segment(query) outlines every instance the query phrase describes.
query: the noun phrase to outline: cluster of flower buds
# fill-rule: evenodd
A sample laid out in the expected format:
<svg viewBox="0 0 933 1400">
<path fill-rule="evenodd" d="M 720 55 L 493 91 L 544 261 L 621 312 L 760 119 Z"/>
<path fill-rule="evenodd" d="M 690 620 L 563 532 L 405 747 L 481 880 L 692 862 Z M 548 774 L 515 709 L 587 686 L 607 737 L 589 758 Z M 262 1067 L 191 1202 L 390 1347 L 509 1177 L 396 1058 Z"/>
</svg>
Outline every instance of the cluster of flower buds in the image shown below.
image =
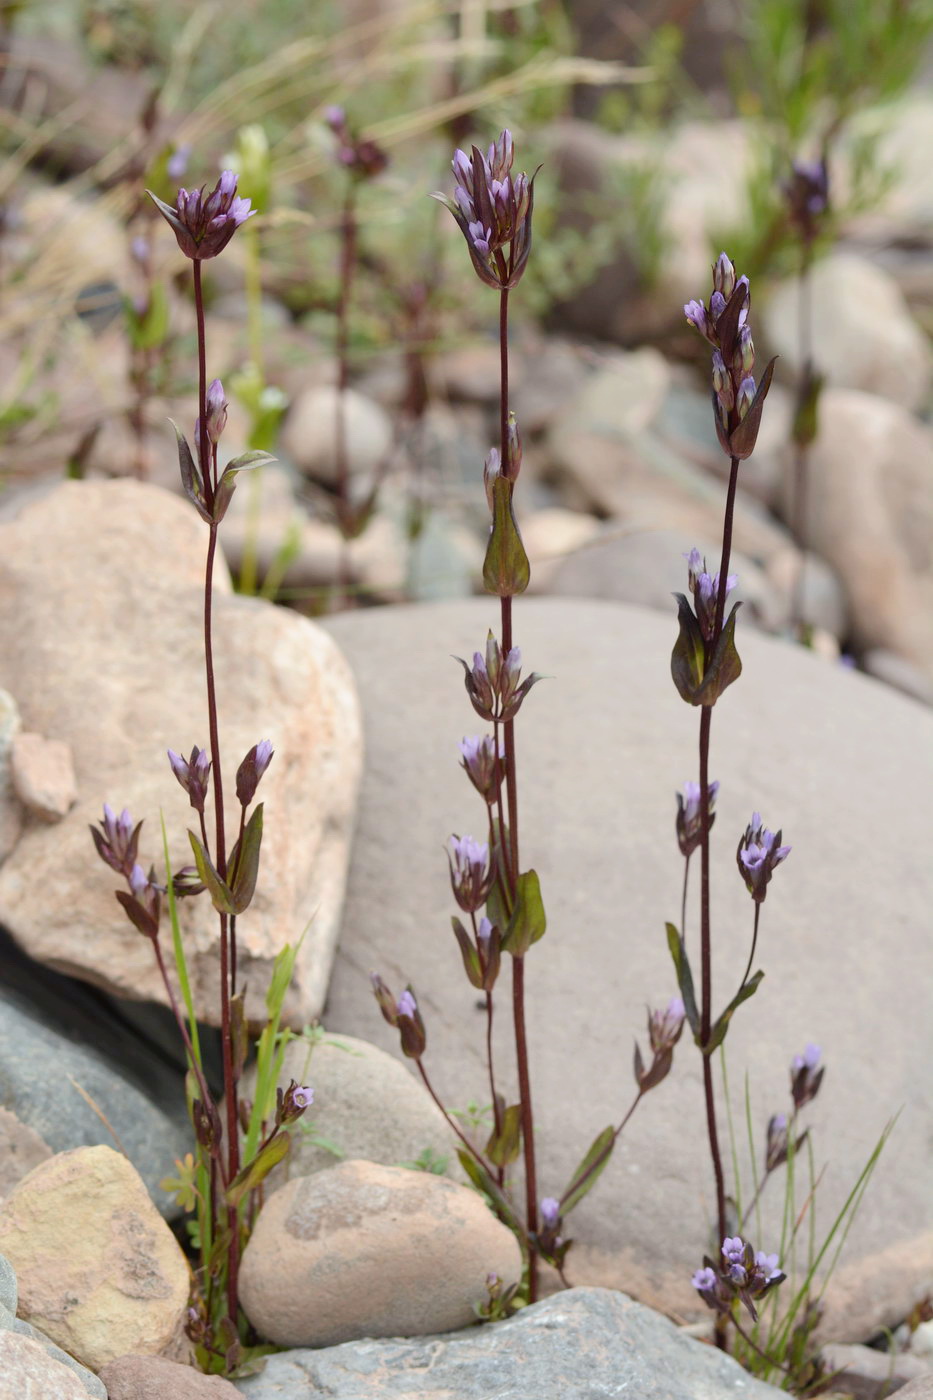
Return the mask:
<svg viewBox="0 0 933 1400">
<path fill-rule="evenodd" d="M 684 857 L 689 857 L 700 843 L 702 836 L 702 824 L 700 802 L 701 789 L 699 784 L 689 780 L 684 783 L 683 792 L 676 795 L 677 801 L 676 834 L 679 848 Z M 714 781 L 708 786 L 708 825 L 711 830 L 715 820 L 714 805 L 720 782 Z"/>
<path fill-rule="evenodd" d="M 241 807 L 246 808 L 252 802 L 260 780 L 268 768 L 273 756 L 272 741 L 262 740 L 251 748 L 239 766 L 236 777 L 236 794 Z"/>
<path fill-rule="evenodd" d="M 756 811 L 737 848 L 737 865 L 749 892 L 756 903 L 763 903 L 774 868 L 786 858 L 792 848 L 780 845 L 782 831 L 775 833 L 762 827 L 760 816 Z"/>
<path fill-rule="evenodd" d="M 493 989 L 500 970 L 502 934 L 498 926 L 492 924 L 489 918 L 484 916 L 476 927 L 475 942 L 470 936 L 460 919 L 453 915 L 452 926 L 460 948 L 466 974 L 471 984 L 478 989 L 488 992 Z"/>
<path fill-rule="evenodd" d="M 735 1299 L 741 1300 L 755 1322 L 758 1315 L 754 1305 L 787 1277 L 779 1268 L 778 1255 L 755 1251 L 750 1244 L 737 1237 L 725 1237 L 721 1249 L 721 1262 L 717 1263 L 705 1256 L 704 1266 L 693 1274 L 692 1284 L 710 1308 L 722 1314 L 730 1315 Z"/>
<path fill-rule="evenodd" d="M 212 1099 L 203 1100 L 195 1097 L 191 1105 L 191 1115 L 194 1132 L 198 1144 L 214 1157 L 219 1154 L 223 1136 L 223 1126 L 218 1110 Z"/>
<path fill-rule="evenodd" d="M 645 1066 L 637 1040 L 634 1053 L 634 1074 L 639 1090 L 644 1093 L 658 1085 L 668 1074 L 672 1065 L 673 1051 L 682 1034 L 685 1021 L 685 1008 L 683 1000 L 675 995 L 664 1010 L 648 1011 L 647 1031 L 653 1058 L 649 1066 Z"/>
<path fill-rule="evenodd" d="M 720 444 L 727 455 L 739 459 L 747 458 L 753 451 L 757 437 L 763 405 L 771 383 L 774 360 L 769 363 L 757 387 L 753 374 L 755 351 L 748 322 L 749 284 L 746 276 L 737 278 L 734 263 L 722 252 L 713 268 L 713 289 L 708 306 L 695 299 L 684 305 L 685 318 L 713 345 L 712 370 L 714 416 Z"/>
<path fill-rule="evenodd" d="M 276 1115 L 276 1125 L 281 1126 L 296 1121 L 314 1101 L 314 1092 L 310 1086 L 301 1086 L 292 1078 L 287 1089 L 283 1091 L 279 1086 L 276 1091 L 277 1102 Z"/>
<path fill-rule="evenodd" d="M 701 633 L 705 641 L 713 640 L 720 579 L 719 573 L 709 576 L 705 559 L 695 546 L 689 553 L 683 556 L 688 562 L 688 586 L 694 597 L 694 606 Z M 725 596 L 727 599 L 738 583 L 738 575 L 728 574 L 726 580 Z"/>
<path fill-rule="evenodd" d="M 493 804 L 501 786 L 504 756 L 504 743 L 500 737 L 497 753 L 496 742 L 492 735 L 464 737 L 459 746 L 462 759 L 461 765 L 475 788 L 488 804 Z"/>
<path fill-rule="evenodd" d="M 489 148 L 485 156 L 475 145 L 470 156 L 458 149 L 451 163 L 457 183 L 453 200 L 439 192 L 433 195 L 450 210 L 465 238 L 475 271 L 485 285 L 502 290 L 515 287 L 523 274 L 530 253 L 534 176 L 511 173 L 514 158 L 513 139 L 507 128 Z"/>
<path fill-rule="evenodd" d="M 471 836 L 460 837 L 455 834 L 450 837 L 446 847 L 449 863 L 451 884 L 455 898 L 461 909 L 468 913 L 474 913 L 485 904 L 496 878 L 496 864 L 494 859 L 490 860 L 490 852 L 487 844 L 478 842 Z"/>
<path fill-rule="evenodd" d="M 256 212 L 250 209 L 251 200 L 237 196 L 238 177 L 233 171 L 225 170 L 208 196 L 204 195 L 205 185 L 197 190 L 178 189 L 174 208 L 148 192 L 149 196 L 173 230 L 181 252 L 191 260 L 203 260 L 218 256 L 230 241 L 237 229 Z"/>
<path fill-rule="evenodd" d="M 803 1054 L 794 1057 L 791 1067 L 791 1091 L 795 1106 L 798 1110 L 815 1098 L 820 1088 L 826 1067 L 820 1064 L 821 1050 L 818 1045 L 809 1042 Z"/>
<path fill-rule="evenodd" d="M 498 641 L 490 630 L 487 639 L 485 656 L 478 651 L 474 653 L 472 668 L 461 658 L 456 658 L 464 668 L 467 693 L 476 712 L 486 721 L 508 721 L 514 718 L 531 688 L 541 677 L 535 672 L 519 685 L 521 669 L 521 649 L 515 646 L 503 657 Z"/>
<path fill-rule="evenodd" d="M 388 987 L 377 973 L 371 973 L 371 982 L 376 999 L 384 1019 L 399 1031 L 402 1051 L 407 1057 L 418 1060 L 423 1056 L 426 1045 L 426 1033 L 423 1021 L 410 984 L 396 1001 Z"/>
<path fill-rule="evenodd" d="M 103 818 L 100 822 L 101 832 L 91 825 L 90 830 L 99 856 L 108 866 L 128 880 L 135 865 L 142 820 L 134 826 L 128 809 L 124 807 L 119 818 L 109 804 L 105 803 L 103 809 Z"/>
<path fill-rule="evenodd" d="M 829 210 L 829 179 L 827 161 L 823 158 L 818 161 L 793 161 L 791 175 L 783 187 L 790 221 L 801 237 L 808 243 L 812 243 L 819 231 L 820 223 Z"/>
<path fill-rule="evenodd" d="M 172 771 L 181 786 L 188 795 L 191 807 L 196 811 L 203 814 L 208 788 L 208 781 L 212 763 L 207 751 L 194 745 L 188 760 L 169 748 L 167 752 Z"/>
<path fill-rule="evenodd" d="M 388 164 L 388 155 L 375 141 L 361 137 L 351 129 L 344 108 L 333 104 L 325 110 L 324 119 L 337 141 L 337 162 L 352 174 L 361 179 L 373 178 L 382 172 Z"/>
</svg>

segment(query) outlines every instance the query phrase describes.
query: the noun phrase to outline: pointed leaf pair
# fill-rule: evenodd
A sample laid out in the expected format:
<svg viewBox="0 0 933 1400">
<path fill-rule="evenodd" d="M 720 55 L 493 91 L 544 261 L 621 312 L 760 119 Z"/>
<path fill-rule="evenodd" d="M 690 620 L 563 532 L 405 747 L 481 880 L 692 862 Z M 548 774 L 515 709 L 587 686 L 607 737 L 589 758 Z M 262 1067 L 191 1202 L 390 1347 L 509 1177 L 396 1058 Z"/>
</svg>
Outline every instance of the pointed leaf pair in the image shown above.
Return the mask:
<svg viewBox="0 0 933 1400">
<path fill-rule="evenodd" d="M 665 925 L 667 936 L 668 946 L 674 963 L 680 994 L 684 1004 L 685 1014 L 695 1038 L 699 1035 L 700 1019 L 696 1003 L 692 975 L 684 943 L 676 926 L 668 921 Z"/>
<path fill-rule="evenodd" d="M 736 615 L 741 603 L 737 602 L 733 607 L 716 643 L 701 683 L 692 700 L 693 705 L 712 706 L 728 686 L 741 675 L 742 664 L 735 645 L 734 636 Z"/>
<path fill-rule="evenodd" d="M 234 905 L 232 892 L 229 886 L 220 876 L 214 866 L 206 849 L 198 836 L 189 829 L 189 837 L 200 879 L 210 894 L 214 908 L 221 914 L 234 915 L 237 911 Z"/>
<path fill-rule="evenodd" d="M 493 525 L 483 566 L 483 579 L 486 590 L 501 597 L 510 597 L 525 591 L 530 579 L 530 566 L 515 519 L 512 507 L 512 483 L 508 478 L 500 475 L 493 481 Z"/>
<path fill-rule="evenodd" d="M 776 361 L 775 356 L 768 364 L 761 378 L 753 400 L 745 416 L 732 433 L 729 442 L 729 451 L 732 456 L 742 460 L 751 455 L 756 444 L 764 402 L 770 388 Z"/>
<path fill-rule="evenodd" d="M 224 1194 L 228 1205 L 236 1207 L 246 1195 L 259 1186 L 268 1174 L 288 1153 L 291 1141 L 289 1133 L 281 1130 L 271 1138 L 252 1161 L 239 1172 Z"/>
<path fill-rule="evenodd" d="M 519 874 L 516 884 L 515 904 L 501 943 L 502 950 L 516 957 L 524 957 L 531 945 L 541 938 L 546 930 L 546 917 L 541 896 L 539 878 L 534 870 Z"/>
<path fill-rule="evenodd" d="M 685 595 L 678 592 L 675 596 L 678 606 L 679 634 L 671 655 L 671 675 L 678 692 L 687 703 L 695 704 L 694 697 L 704 678 L 705 658 L 704 641 L 697 618 Z"/>
<path fill-rule="evenodd" d="M 252 470 L 277 460 L 267 452 L 256 450 L 250 450 L 228 463 L 220 478 L 215 495 L 213 519 L 215 523 L 220 523 L 224 517 L 234 493 L 237 473 L 246 470 Z"/>
<path fill-rule="evenodd" d="M 208 506 L 200 473 L 186 439 L 172 419 L 170 421 L 175 432 L 178 448 L 181 479 L 185 493 L 192 502 L 204 521 L 209 524 L 214 524 L 212 513 Z"/>
<path fill-rule="evenodd" d="M 610 1124 L 596 1138 L 573 1174 L 570 1183 L 560 1200 L 561 1213 L 566 1216 L 591 1189 L 609 1161 L 616 1141 L 615 1128 Z"/>
<path fill-rule="evenodd" d="M 228 871 L 233 905 L 236 913 L 243 913 L 252 901 L 257 881 L 263 828 L 263 803 L 259 803 L 247 823 L 243 835 L 242 844 L 238 841 L 233 848 Z"/>
<path fill-rule="evenodd" d="M 153 940 L 158 936 L 158 924 L 146 908 L 130 894 L 126 891 L 115 891 L 115 895 L 132 923 L 140 933 Z"/>
</svg>

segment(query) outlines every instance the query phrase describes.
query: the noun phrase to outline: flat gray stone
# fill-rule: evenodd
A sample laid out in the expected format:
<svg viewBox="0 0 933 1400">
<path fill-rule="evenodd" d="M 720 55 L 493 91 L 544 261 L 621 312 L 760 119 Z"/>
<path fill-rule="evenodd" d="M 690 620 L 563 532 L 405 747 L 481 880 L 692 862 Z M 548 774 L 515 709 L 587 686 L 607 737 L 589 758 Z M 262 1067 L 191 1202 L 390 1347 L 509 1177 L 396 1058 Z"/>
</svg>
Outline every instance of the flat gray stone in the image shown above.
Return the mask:
<svg viewBox="0 0 933 1400">
<path fill-rule="evenodd" d="M 735 869 L 735 847 L 754 809 L 794 848 L 772 881 L 762 918 L 758 962 L 767 975 L 755 999 L 736 1014 L 727 1047 L 746 1199 L 750 1182 L 741 1095 L 748 1070 L 759 1161 L 766 1119 L 789 1105 L 788 1063 L 811 1040 L 821 1044 L 828 1069 L 820 1097 L 803 1115 L 813 1127 L 817 1169 L 827 1164 L 818 1195 L 818 1235 L 830 1226 L 893 1112 L 901 1111 L 827 1294 L 826 1337 L 862 1341 L 882 1324 L 897 1326 L 933 1278 L 933 1166 L 927 1068 L 933 1055 L 933 965 L 929 957 L 932 869 L 916 824 L 933 788 L 933 713 L 876 682 L 742 626 L 736 637 L 745 670 L 714 710 L 710 776 L 721 781 L 712 854 L 714 1004 L 721 1006 L 737 985 L 749 951 L 752 905 Z M 676 618 L 618 603 L 543 598 L 516 601 L 514 635 L 526 668 L 554 677 L 533 690 L 517 720 L 522 866 L 539 872 L 549 928 L 526 962 L 540 1195 L 560 1195 L 588 1145 L 609 1122 L 619 1123 L 632 1097 L 632 1037 L 644 1039 L 645 1005 L 663 1005 L 675 990 L 663 922 L 679 919 L 682 864 L 674 841 L 675 792 L 696 774 L 698 716 L 676 694 L 668 672 Z M 488 1102 L 481 1009 L 465 978 L 449 920 L 455 910 L 442 845 L 450 832 L 483 834 L 484 807 L 459 769 L 458 740 L 485 728 L 470 707 L 453 654 L 468 657 L 499 619 L 494 599 L 346 615 L 327 624 L 353 666 L 365 711 L 367 763 L 344 924 L 325 1020 L 399 1054 L 397 1034 L 379 1017 L 367 977 L 376 968 L 397 994 L 411 978 L 427 1030 L 426 1068 L 449 1106 Z M 597 1186 L 568 1221 L 576 1243 L 566 1263 L 573 1283 L 616 1286 L 654 1307 L 689 1318 L 706 1317 L 689 1279 L 702 1260 L 714 1204 L 698 1055 L 685 1036 L 668 1080 L 639 1107 Z M 496 1004 L 503 1093 L 514 1090 L 506 970 Z M 760 1248 L 777 1249 L 784 1187 L 779 1178 L 764 1193 Z M 699 962 L 695 902 L 687 926 L 691 958 Z M 725 1114 L 719 1122 L 731 1168 Z"/>
<path fill-rule="evenodd" d="M 248 1400 L 308 1400 L 325 1394 L 335 1400 L 389 1400 L 396 1396 L 418 1400 L 593 1400 L 621 1397 L 646 1400 L 775 1400 L 780 1392 L 751 1378 L 732 1358 L 681 1333 L 668 1320 L 617 1292 L 599 1288 L 578 1288 L 551 1297 L 498 1324 L 412 1341 L 362 1341 L 322 1350 L 294 1350 L 270 1357 L 262 1374 L 234 1382 Z"/>
<path fill-rule="evenodd" d="M 0 1307 L 15 1315 L 18 1295 L 16 1275 L 12 1265 L 4 1255 L 0 1254 Z"/>
</svg>

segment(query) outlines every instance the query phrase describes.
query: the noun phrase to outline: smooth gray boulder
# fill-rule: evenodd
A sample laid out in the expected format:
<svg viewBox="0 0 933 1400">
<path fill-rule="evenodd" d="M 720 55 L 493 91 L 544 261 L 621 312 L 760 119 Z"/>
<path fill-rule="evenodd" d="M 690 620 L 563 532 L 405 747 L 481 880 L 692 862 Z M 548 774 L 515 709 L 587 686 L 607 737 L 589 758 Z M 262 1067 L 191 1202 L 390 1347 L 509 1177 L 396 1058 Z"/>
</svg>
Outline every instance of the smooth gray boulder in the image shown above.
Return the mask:
<svg viewBox="0 0 933 1400">
<path fill-rule="evenodd" d="M 827 1073 L 819 1099 L 805 1110 L 823 1177 L 817 1197 L 818 1239 L 832 1222 L 890 1117 L 901 1112 L 826 1296 L 826 1336 L 863 1341 L 881 1325 L 900 1322 L 933 1279 L 933 1167 L 927 1069 L 933 1054 L 932 869 L 918 823 L 933 789 L 933 713 L 876 682 L 741 625 L 736 639 L 745 669 L 713 714 L 711 776 L 720 781 L 712 860 L 714 1000 L 720 1008 L 737 987 L 749 950 L 753 907 L 735 866 L 736 844 L 755 809 L 794 849 L 775 875 L 763 910 L 757 962 L 767 973 L 757 997 L 737 1012 L 726 1044 L 746 1200 L 750 1183 L 742 1098 L 748 1071 L 758 1161 L 767 1118 L 789 1106 L 789 1061 L 812 1040 L 822 1046 Z M 534 688 L 517 720 L 522 867 L 539 871 L 549 926 L 526 960 L 540 1195 L 560 1195 L 588 1145 L 609 1122 L 619 1123 L 632 1097 L 632 1036 L 645 1040 L 645 1005 L 663 1005 L 676 989 L 663 924 L 679 918 L 683 866 L 674 840 L 675 792 L 697 773 L 698 714 L 678 697 L 668 671 L 676 618 L 616 602 L 517 599 L 513 626 L 525 667 L 554 677 Z M 499 620 L 494 599 L 348 615 L 327 623 L 354 669 L 364 706 L 367 760 L 344 924 L 325 1017 L 398 1054 L 398 1035 L 379 1017 L 366 974 L 377 969 L 397 994 L 410 978 L 427 1026 L 427 1071 L 449 1106 L 487 1101 L 482 1017 L 449 926 L 454 907 L 442 843 L 450 833 L 483 835 L 484 807 L 459 768 L 458 741 L 485 728 L 469 704 L 453 654 L 469 657 Z M 567 1222 L 577 1242 L 566 1263 L 572 1282 L 616 1286 L 661 1310 L 696 1319 L 707 1314 L 689 1282 L 706 1249 L 714 1201 L 698 1055 L 686 1035 L 677 1049 L 672 1074 L 636 1112 L 600 1182 Z M 503 1092 L 513 1091 L 507 970 L 496 1002 Z M 783 1182 L 776 1179 L 764 1193 L 760 1248 L 778 1248 Z M 699 963 L 695 901 L 687 928 L 691 957 Z M 730 1163 L 725 1114 L 719 1124 Z"/>
<path fill-rule="evenodd" d="M 392 1400 L 395 1396 L 417 1400 L 593 1400 L 627 1396 L 645 1400 L 775 1400 L 781 1392 L 750 1377 L 732 1358 L 683 1334 L 666 1319 L 619 1293 L 600 1288 L 578 1288 L 552 1296 L 499 1324 L 415 1340 L 362 1341 L 322 1350 L 292 1350 L 269 1358 L 261 1374 L 234 1382 L 247 1400 L 310 1400 L 325 1393 L 334 1400 Z"/>
</svg>

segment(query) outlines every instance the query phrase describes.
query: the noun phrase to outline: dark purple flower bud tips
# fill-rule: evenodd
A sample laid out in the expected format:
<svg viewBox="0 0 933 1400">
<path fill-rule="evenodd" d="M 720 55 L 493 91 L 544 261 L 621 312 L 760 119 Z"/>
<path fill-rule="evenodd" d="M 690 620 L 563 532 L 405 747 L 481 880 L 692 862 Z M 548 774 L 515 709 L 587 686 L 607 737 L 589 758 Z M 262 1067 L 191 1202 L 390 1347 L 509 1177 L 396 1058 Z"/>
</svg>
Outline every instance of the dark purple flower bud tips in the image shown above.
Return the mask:
<svg viewBox="0 0 933 1400">
<path fill-rule="evenodd" d="M 465 737 L 459 745 L 463 767 L 473 785 L 488 804 L 494 801 L 499 789 L 503 770 L 504 750 L 504 742 L 500 737 L 498 756 L 494 738 L 490 735 Z"/>
<path fill-rule="evenodd" d="M 803 1055 L 794 1056 L 791 1067 L 791 1090 L 795 1106 L 798 1110 L 814 1099 L 819 1091 L 826 1067 L 820 1065 L 821 1051 L 819 1046 L 809 1043 Z"/>
<path fill-rule="evenodd" d="M 756 812 L 739 843 L 737 851 L 737 862 L 739 871 L 745 881 L 746 886 L 756 903 L 763 902 L 774 868 L 790 854 L 791 846 L 780 846 L 781 831 L 774 833 L 762 826 L 760 815 Z"/>
<path fill-rule="evenodd" d="M 136 861 L 141 822 L 134 827 L 128 808 L 124 808 L 118 817 L 111 806 L 105 802 L 103 809 L 103 818 L 99 823 L 101 831 L 91 825 L 90 830 L 99 856 L 111 868 L 128 879 Z"/>
<path fill-rule="evenodd" d="M 424 1025 L 410 985 L 399 997 L 396 1008 L 398 1028 L 403 1052 L 407 1057 L 419 1060 L 424 1053 L 426 1046 L 426 1035 Z"/>
<path fill-rule="evenodd" d="M 540 1202 L 539 1209 L 542 1226 L 548 1230 L 554 1230 L 558 1225 L 560 1218 L 560 1203 L 556 1198 L 545 1197 Z"/>
<path fill-rule="evenodd" d="M 388 164 L 388 155 L 375 141 L 362 137 L 351 128 L 345 109 L 337 104 L 325 108 L 324 121 L 337 139 L 336 157 L 338 164 L 360 179 L 371 178 L 382 172 Z"/>
<path fill-rule="evenodd" d="M 783 186 L 791 223 L 806 242 L 811 242 L 818 234 L 821 222 L 829 210 L 829 175 L 825 158 L 815 162 L 803 161 L 793 161 L 791 178 Z"/>
<path fill-rule="evenodd" d="M 451 164 L 456 184 L 453 199 L 440 193 L 433 195 L 451 211 L 465 238 L 475 272 L 485 284 L 498 289 L 513 288 L 521 278 L 530 252 L 534 175 L 530 181 L 525 174 L 511 175 L 514 151 L 511 133 L 505 129 L 484 155 L 475 145 L 470 156 L 460 149 L 456 151 Z"/>
<path fill-rule="evenodd" d="M 178 190 L 175 207 L 168 205 L 149 192 L 149 196 L 172 228 L 181 251 L 191 260 L 202 260 L 217 256 L 226 246 L 238 228 L 257 211 L 250 210 L 250 200 L 236 197 L 237 177 L 233 171 L 224 171 L 211 193 L 205 197 L 204 187 L 190 192 L 183 187 Z"/>
<path fill-rule="evenodd" d="M 475 913 L 487 900 L 495 878 L 495 862 L 490 860 L 488 844 L 476 842 L 471 836 L 459 837 L 453 834 L 448 843 L 447 848 L 452 889 L 458 904 L 466 912 Z"/>
<path fill-rule="evenodd" d="M 216 378 L 211 382 L 206 395 L 206 412 L 208 437 L 212 443 L 217 444 L 227 423 L 227 410 L 228 406 L 221 381 Z"/>
<path fill-rule="evenodd" d="M 324 109 L 324 119 L 326 124 L 335 132 L 340 132 L 346 124 L 346 114 L 344 108 L 338 105 L 330 105 Z"/>
<path fill-rule="evenodd" d="M 676 832 L 679 849 L 685 857 L 689 857 L 700 843 L 702 836 L 702 824 L 700 800 L 701 790 L 699 784 L 689 780 L 684 783 L 683 792 L 676 795 L 678 808 L 676 820 Z M 708 793 L 709 828 L 711 829 L 715 819 L 714 805 L 720 782 L 715 781 L 709 784 Z"/>
<path fill-rule="evenodd" d="M 649 1013 L 648 1024 L 648 1031 L 651 1048 L 655 1055 L 669 1053 L 680 1039 L 685 1019 L 685 1009 L 683 1001 L 679 996 L 674 996 L 664 1010 L 656 1010 Z"/>
<path fill-rule="evenodd" d="M 272 742 L 264 739 L 250 749 L 237 771 L 236 786 L 237 799 L 244 808 L 252 802 L 259 782 L 270 764 L 273 754 Z"/>
<path fill-rule="evenodd" d="M 688 584 L 690 591 L 694 596 L 695 611 L 703 638 L 707 641 L 711 641 L 715 630 L 715 623 L 720 577 L 718 572 L 711 576 L 707 571 L 706 561 L 695 547 L 688 553 L 683 556 L 688 562 Z M 728 574 L 726 581 L 725 598 L 738 586 L 738 574 Z"/>
<path fill-rule="evenodd" d="M 741 1300 L 753 1319 L 758 1320 L 754 1302 L 762 1298 L 785 1278 L 779 1267 L 778 1255 L 757 1251 L 740 1237 L 725 1237 L 721 1249 L 721 1263 L 705 1258 L 703 1268 L 694 1273 L 692 1283 L 709 1307 L 715 1311 L 725 1314 L 730 1313 L 735 1299 Z"/>
<path fill-rule="evenodd" d="M 395 1000 L 387 986 L 378 974 L 374 972 L 370 974 L 370 978 L 374 993 L 384 1019 L 395 1028 L 398 1019 Z"/>
<path fill-rule="evenodd" d="M 780 1113 L 770 1117 L 767 1129 L 765 1160 L 766 1171 L 770 1173 L 786 1161 L 788 1152 L 788 1122 L 786 1114 Z"/>
</svg>

